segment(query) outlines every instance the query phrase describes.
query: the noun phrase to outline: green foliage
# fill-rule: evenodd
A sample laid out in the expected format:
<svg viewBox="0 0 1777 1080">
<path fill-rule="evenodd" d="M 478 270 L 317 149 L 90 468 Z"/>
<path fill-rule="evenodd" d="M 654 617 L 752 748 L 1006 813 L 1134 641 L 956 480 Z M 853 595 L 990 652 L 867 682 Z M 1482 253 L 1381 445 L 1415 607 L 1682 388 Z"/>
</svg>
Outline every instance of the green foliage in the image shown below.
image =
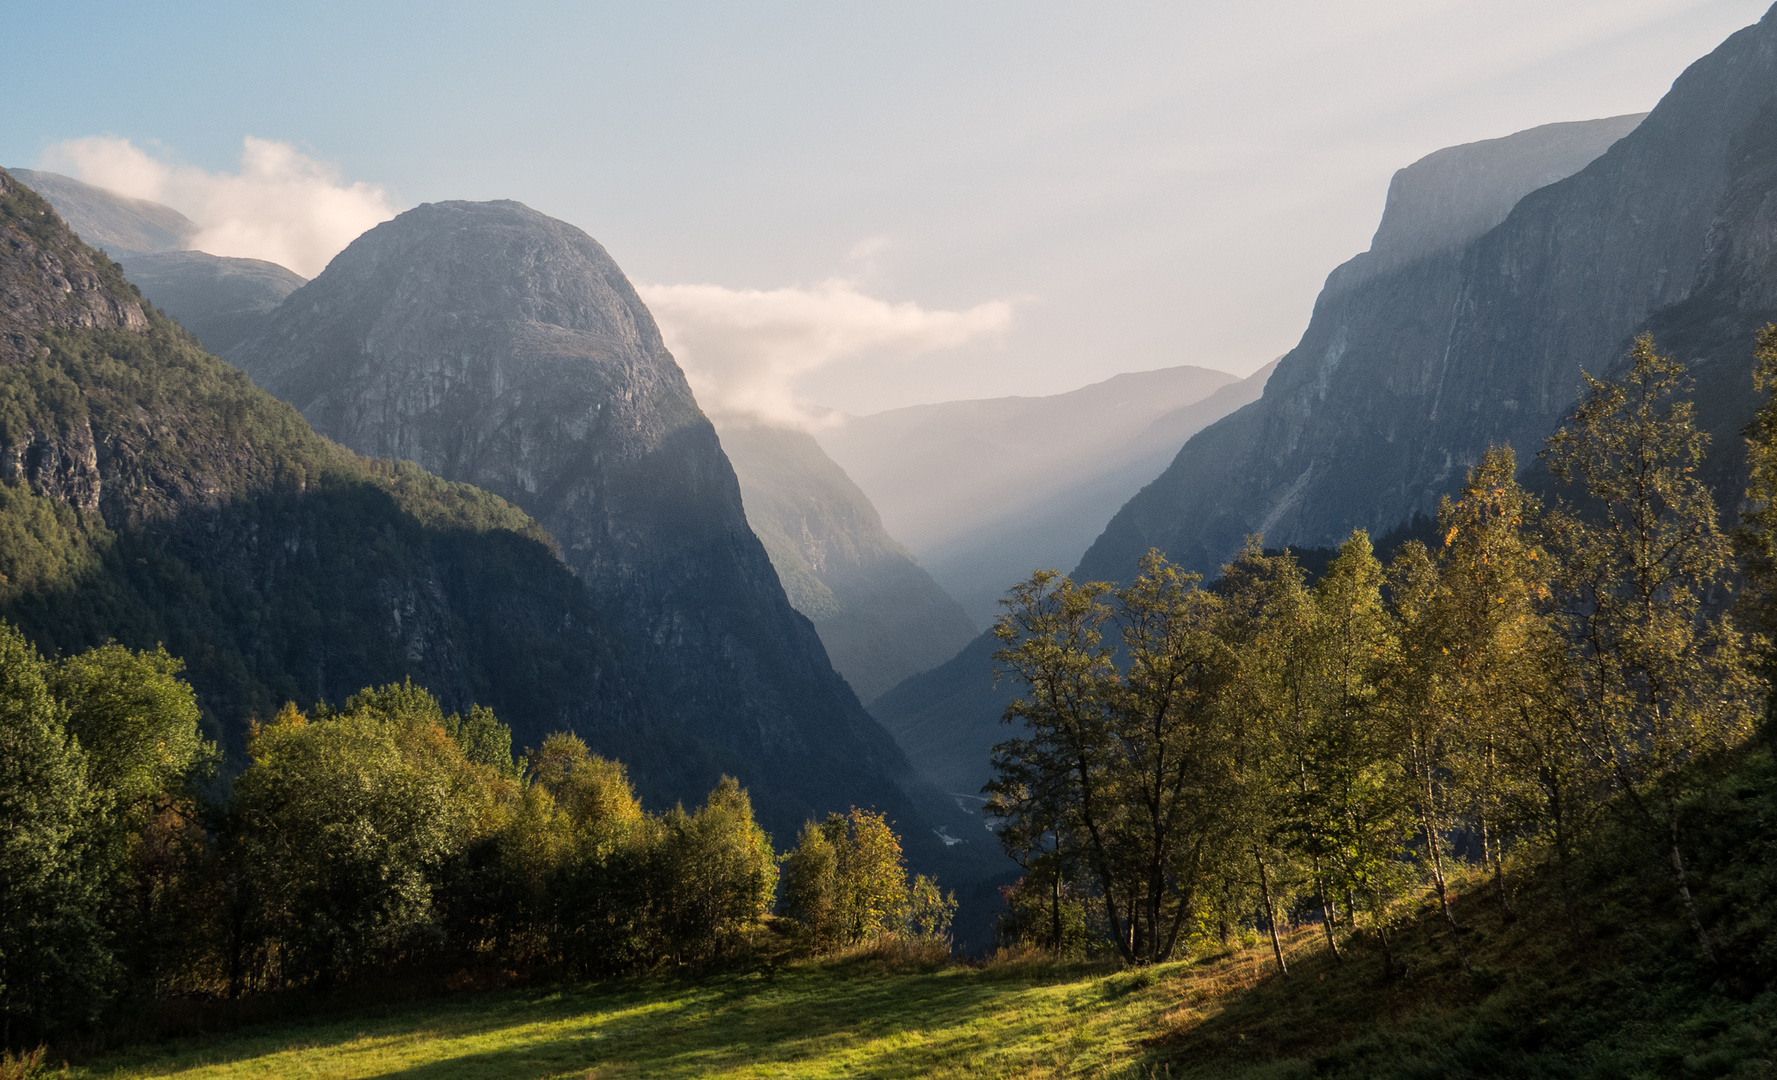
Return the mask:
<svg viewBox="0 0 1777 1080">
<path fill-rule="evenodd" d="M 665 816 L 653 860 L 657 876 L 655 902 L 663 951 L 679 963 L 706 964 L 730 956 L 753 927 L 770 911 L 777 882 L 777 869 L 769 838 L 754 820 L 750 800 L 734 779 L 724 776 L 704 805 L 691 815 L 678 808 Z"/>
<path fill-rule="evenodd" d="M 1524 844 L 1552 856 L 1572 889 L 1575 846 L 1604 806 L 1633 815 L 1670 879 L 1704 958 L 1719 961 L 1689 878 L 1682 813 L 1688 767 L 1743 742 L 1766 692 L 1750 665 L 1753 643 L 1721 609 L 1730 584 L 1729 549 L 1708 492 L 1695 475 L 1706 441 L 1694 423 L 1682 367 L 1641 338 L 1620 383 L 1588 379 L 1589 394 L 1546 451 L 1557 476 L 1583 485 L 1585 502 L 1545 514 L 1517 482 L 1510 448 L 1491 449 L 1438 511 L 1438 548 L 1408 542 L 1385 570 L 1360 530 L 1341 547 L 1311 591 L 1289 554 L 1266 555 L 1257 536 L 1206 592 L 1151 551 L 1131 585 L 1077 584 L 1046 570 L 1013 590 L 999 626 L 999 661 L 1024 689 L 1005 714 L 1022 735 L 996 747 L 989 811 L 1003 819 L 1002 844 L 1030 873 L 1013 901 L 1035 911 L 1035 888 L 1082 887 L 1104 911 L 1110 942 L 1126 960 L 1152 963 L 1169 957 L 1181 935 L 1229 939 L 1244 921 L 1268 930 L 1277 971 L 1288 973 L 1280 928 L 1295 913 L 1312 912 L 1335 959 L 1350 940 L 1375 939 L 1392 970 L 1390 940 L 1408 893 L 1428 883 L 1460 966 L 1467 970 L 1465 932 L 1451 908 L 1449 873 L 1471 859 L 1491 870 L 1494 896 L 1506 918 L 1517 916 L 1504 871 L 1507 851 Z M 1775 405 L 1752 450 L 1756 488 L 1742 539 L 1755 582 L 1777 578 L 1769 531 L 1777 462 L 1757 441 L 1777 439 Z M 1777 327 L 1761 342 L 1761 387 L 1777 372 Z M 1020 935 L 1033 936 L 1028 911 L 1010 917 Z M 1770 620 L 1770 591 L 1749 610 Z M 1054 901 L 1047 939 L 1061 940 Z"/>
<path fill-rule="evenodd" d="M 434 892 L 446 863 L 491 824 L 491 770 L 468 761 L 439 723 L 437 704 L 430 696 L 399 686 L 356 696 L 345 711 L 312 721 L 290 707 L 251 734 L 250 765 L 235 783 L 234 800 L 243 887 L 250 890 L 257 949 L 249 961 L 257 984 L 269 986 L 315 982 L 326 988 L 355 971 L 392 960 L 438 931 Z"/>
<path fill-rule="evenodd" d="M 899 838 L 883 815 L 853 807 L 847 815 L 831 814 L 824 822 L 805 824 L 797 847 L 783 857 L 780 915 L 794 922 L 815 948 L 828 949 L 892 938 L 908 941 L 949 943 L 951 923 L 957 904 L 954 895 L 942 894 L 936 883 L 920 874 L 908 879 Z"/>
<path fill-rule="evenodd" d="M 49 690 L 45 663 L 15 629 L 0 622 L 0 1041 L 9 1048 L 97 1017 L 117 974 L 102 919 L 106 867 L 87 837 L 104 819 L 105 799 L 89 785 L 87 757 L 66 727 L 65 711 Z"/>
<path fill-rule="evenodd" d="M 1029 735 L 997 746 L 989 812 L 1013 823 L 1001 840 L 1020 855 L 1044 844 L 1078 853 L 1066 860 L 1085 866 L 1098 888 L 1115 949 L 1127 960 L 1151 963 L 1169 958 L 1195 914 L 1195 897 L 1228 852 L 1235 728 L 1219 720 L 1219 705 L 1233 673 L 1230 652 L 1216 630 L 1221 601 L 1157 553 L 1149 552 L 1133 585 L 1114 591 L 1101 584 L 1077 585 L 1046 571 L 1016 589 L 995 632 L 1007 645 L 995 655 L 1030 691 L 1007 708 L 1006 719 L 1021 721 Z M 1103 625 L 1115 618 L 1124 665 L 1103 641 Z"/>
<path fill-rule="evenodd" d="M 184 664 L 161 649 L 138 653 L 112 643 L 71 657 L 54 665 L 48 680 L 53 694 L 67 705 L 69 729 L 87 753 L 89 783 L 111 795 L 122 817 L 140 819 L 154 795 L 180 789 L 188 777 L 215 753 L 200 734 L 200 712 L 192 688 L 179 677 Z"/>
</svg>

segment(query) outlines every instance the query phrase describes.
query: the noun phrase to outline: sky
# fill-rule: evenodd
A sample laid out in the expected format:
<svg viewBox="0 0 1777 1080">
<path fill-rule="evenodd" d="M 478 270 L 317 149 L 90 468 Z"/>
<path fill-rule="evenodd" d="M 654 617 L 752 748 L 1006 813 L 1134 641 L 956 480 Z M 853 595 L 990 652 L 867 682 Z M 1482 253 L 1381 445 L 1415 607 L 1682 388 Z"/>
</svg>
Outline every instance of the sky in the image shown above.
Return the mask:
<svg viewBox="0 0 1777 1080">
<path fill-rule="evenodd" d="M 1246 375 L 1296 343 L 1326 273 L 1370 243 L 1393 171 L 1436 149 L 1547 123 L 1647 111 L 1688 64 L 1764 13 L 1764 0 L 1415 0 L 1121 3 L 1048 0 L 747 3 L 429 2 L 241 4 L 59 1 L 8 12 L 0 165 L 49 168 L 174 205 L 200 224 L 200 249 L 274 259 L 310 276 L 359 231 L 421 201 L 513 198 L 588 230 L 637 283 L 705 404 L 813 422 L 828 408 L 857 413 L 954 398 L 1062 392 L 1121 372 L 1192 363 Z"/>
</svg>

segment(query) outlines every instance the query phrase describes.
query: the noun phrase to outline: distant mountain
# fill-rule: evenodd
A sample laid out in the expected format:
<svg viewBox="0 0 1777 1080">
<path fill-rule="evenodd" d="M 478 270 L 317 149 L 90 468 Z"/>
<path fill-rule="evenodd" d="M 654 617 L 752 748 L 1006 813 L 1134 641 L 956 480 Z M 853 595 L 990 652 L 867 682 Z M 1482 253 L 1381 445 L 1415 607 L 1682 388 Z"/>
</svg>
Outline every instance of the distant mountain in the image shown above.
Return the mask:
<svg viewBox="0 0 1777 1080">
<path fill-rule="evenodd" d="M 259 329 L 266 316 L 307 280 L 282 266 L 264 260 L 221 257 L 198 251 L 175 251 L 130 256 L 122 264 L 126 277 L 141 289 L 145 296 L 199 338 L 210 352 L 223 355 Z"/>
<path fill-rule="evenodd" d="M 760 538 L 793 606 L 812 621 L 834 666 L 866 702 L 907 677 L 950 659 L 978 631 L 962 610 L 885 530 L 872 503 L 809 434 L 745 417 L 713 416 L 724 449 L 737 474 L 748 523 Z"/>
<path fill-rule="evenodd" d="M 1243 380 L 1223 372 L 1187 366 L 1123 375 L 1064 394 L 948 402 L 849 418 L 816 433 L 821 444 L 876 505 L 890 534 L 902 540 L 980 627 L 992 623 L 1005 589 L 1039 567 L 1071 566 L 1119 506 L 1163 469 L 1189 434 L 1257 397 L 1264 379 Z"/>
<path fill-rule="evenodd" d="M 942 847 L 903 784 L 916 784 L 902 753 L 832 667 L 812 624 L 791 606 L 762 544 L 748 526 L 735 474 L 646 308 L 605 250 L 584 232 L 514 202 L 425 204 L 365 233 L 270 315 L 262 331 L 229 354 L 262 386 L 298 407 L 316 429 L 363 454 L 411 460 L 450 480 L 472 483 L 513 502 L 546 527 L 647 680 L 650 692 L 687 732 L 737 761 L 772 832 L 787 838 L 809 813 L 874 804 L 902 822 L 911 853 Z"/>
<path fill-rule="evenodd" d="M 103 250 L 115 260 L 122 261 L 133 255 L 186 250 L 200 230 L 197 225 L 177 210 L 156 202 L 128 197 L 57 173 L 15 168 L 8 171 L 16 178 L 51 203 L 53 207 L 86 244 Z"/>
<path fill-rule="evenodd" d="M 1512 372 L 1506 355 L 1455 395 L 1455 364 L 1440 364 L 1450 343 L 1433 330 L 1444 320 L 1489 311 L 1496 301 L 1464 290 L 1464 268 L 1521 280 L 1522 287 L 1558 291 L 1566 286 L 1542 268 L 1534 243 L 1482 262 L 1469 251 L 1499 233 L 1487 231 L 1600 168 L 1660 117 L 1658 110 L 1637 130 L 1638 116 L 1550 126 L 1495 140 L 1442 150 L 1397 173 L 1372 249 L 1333 271 L 1302 345 L 1279 361 L 1258 398 L 1194 433 L 1162 474 L 1130 498 L 1072 573 L 1077 579 L 1122 580 L 1151 545 L 1210 578 L 1250 533 L 1264 533 L 1268 543 L 1308 547 L 1335 543 L 1358 524 L 1380 536 L 1435 504 L 1502 427 L 1463 442 L 1464 452 L 1435 457 L 1407 435 L 1520 418 L 1538 401 L 1537 436 L 1515 441 L 1529 462 L 1555 416 L 1576 398 L 1577 369 L 1547 384 L 1540 399 L 1523 387 L 1541 347 L 1527 345 L 1561 319 L 1552 311 L 1524 312 L 1494 322 L 1496 340 L 1520 351 Z M 873 702 L 872 711 L 894 733 L 917 767 L 950 793 L 970 795 L 989 777 L 988 749 L 1010 733 L 998 722 L 1012 689 L 993 684 L 993 638 L 984 634 L 944 666 L 913 677 Z M 1589 343 L 1596 369 L 1609 368 L 1634 321 Z M 1400 486 L 1401 473 L 1416 470 L 1421 478 L 1410 492 Z M 1562 227 L 1552 224 L 1545 244 L 1558 250 Z M 1573 310 L 1581 300 L 1566 294 L 1549 300 Z M 1649 220 L 1643 228 L 1657 235 L 1665 224 Z M 1625 256 L 1621 251 L 1597 255 L 1601 262 Z M 1666 200 L 1661 212 L 1683 213 Z"/>
<path fill-rule="evenodd" d="M 280 265 L 261 260 L 217 256 L 189 249 L 199 227 L 173 208 L 151 201 L 132 198 L 55 173 L 18 169 L 11 173 L 44 197 L 85 242 L 103 249 L 123 266 L 125 275 L 152 303 L 197 336 L 211 353 L 222 354 L 257 329 L 259 320 L 307 280 Z"/>
</svg>

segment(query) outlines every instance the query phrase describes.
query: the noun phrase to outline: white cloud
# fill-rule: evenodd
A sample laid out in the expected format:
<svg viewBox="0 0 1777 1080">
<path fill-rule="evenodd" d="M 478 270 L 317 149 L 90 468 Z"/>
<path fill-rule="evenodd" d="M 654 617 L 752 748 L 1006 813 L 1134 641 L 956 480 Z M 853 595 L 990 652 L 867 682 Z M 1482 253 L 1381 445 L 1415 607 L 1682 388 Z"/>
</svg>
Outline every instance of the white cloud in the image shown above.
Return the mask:
<svg viewBox="0 0 1777 1080">
<path fill-rule="evenodd" d="M 398 210 L 381 187 L 360 182 L 347 183 L 334 166 L 306 156 L 287 143 L 246 136 L 238 173 L 212 173 L 196 167 L 162 162 L 125 139 L 95 137 L 70 140 L 51 147 L 40 161 L 44 168 L 68 173 L 95 186 L 173 206 L 200 227 L 191 247 L 217 255 L 256 258 L 279 263 L 309 278 L 319 273 L 333 256 L 365 230 L 394 216 Z"/>
<path fill-rule="evenodd" d="M 796 394 L 797 378 L 837 362 L 869 356 L 889 360 L 942 350 L 1001 335 L 1011 322 L 1011 303 L 993 300 L 962 311 L 928 310 L 912 302 L 893 303 L 864 294 L 851 281 L 835 279 L 812 286 L 766 290 L 732 289 L 714 285 L 638 285 L 638 290 L 659 323 L 667 343 L 687 373 L 701 405 L 708 411 L 750 413 L 778 421 L 806 426 L 814 422 L 814 412 Z"/>
</svg>

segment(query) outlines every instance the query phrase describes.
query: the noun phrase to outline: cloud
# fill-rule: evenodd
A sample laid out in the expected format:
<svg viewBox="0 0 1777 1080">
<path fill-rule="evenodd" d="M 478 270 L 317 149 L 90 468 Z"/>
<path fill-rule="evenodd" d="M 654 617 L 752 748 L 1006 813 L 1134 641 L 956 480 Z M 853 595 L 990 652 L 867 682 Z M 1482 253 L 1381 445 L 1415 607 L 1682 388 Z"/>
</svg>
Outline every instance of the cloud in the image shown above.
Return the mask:
<svg viewBox="0 0 1777 1080">
<path fill-rule="evenodd" d="M 238 173 L 212 173 L 196 167 L 165 163 L 124 139 L 94 137 L 66 141 L 50 148 L 40 161 L 43 168 L 69 173 L 86 182 L 123 194 L 171 205 L 200 227 L 191 247 L 217 255 L 256 258 L 276 262 L 310 278 L 319 273 L 330 259 L 366 229 L 394 216 L 398 210 L 381 187 L 360 182 L 346 183 L 335 167 L 302 154 L 289 144 L 246 136 Z"/>
<path fill-rule="evenodd" d="M 912 302 L 893 303 L 864 294 L 851 281 L 835 279 L 812 286 L 766 290 L 732 289 L 714 285 L 639 285 L 638 290 L 660 324 L 664 338 L 685 370 L 702 407 L 713 412 L 754 413 L 779 422 L 808 426 L 816 422 L 814 411 L 796 395 L 797 378 L 837 362 L 865 357 L 903 358 L 1000 336 L 1011 322 L 1011 303 L 990 301 L 962 311 L 928 310 Z"/>
</svg>

